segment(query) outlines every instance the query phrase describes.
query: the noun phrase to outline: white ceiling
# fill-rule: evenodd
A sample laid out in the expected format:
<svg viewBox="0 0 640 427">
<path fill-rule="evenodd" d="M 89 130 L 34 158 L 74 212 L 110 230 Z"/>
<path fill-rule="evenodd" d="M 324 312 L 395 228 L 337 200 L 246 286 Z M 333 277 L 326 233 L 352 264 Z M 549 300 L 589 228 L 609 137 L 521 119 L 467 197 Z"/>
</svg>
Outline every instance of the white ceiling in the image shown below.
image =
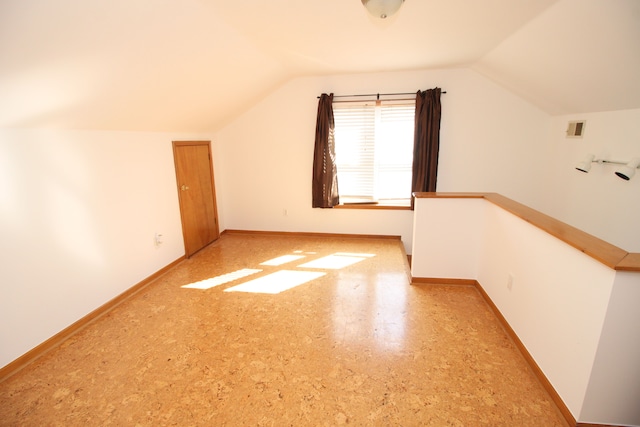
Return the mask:
<svg viewBox="0 0 640 427">
<path fill-rule="evenodd" d="M 563 114 L 640 108 L 640 0 L 407 0 L 397 14 L 383 21 L 369 17 L 359 0 L 0 0 L 0 127 L 32 127 L 164 131 L 213 131 L 288 80 L 297 76 L 458 67 L 473 68 L 552 114 Z"/>
</svg>

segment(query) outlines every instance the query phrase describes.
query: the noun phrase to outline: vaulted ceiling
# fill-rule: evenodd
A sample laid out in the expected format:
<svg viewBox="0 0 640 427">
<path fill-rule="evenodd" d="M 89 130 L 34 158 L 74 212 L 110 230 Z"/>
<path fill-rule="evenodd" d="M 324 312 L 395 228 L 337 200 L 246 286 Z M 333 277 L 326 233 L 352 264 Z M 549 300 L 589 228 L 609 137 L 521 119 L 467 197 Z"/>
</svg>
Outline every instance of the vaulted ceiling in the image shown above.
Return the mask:
<svg viewBox="0 0 640 427">
<path fill-rule="evenodd" d="M 474 69 L 526 99 L 552 115 L 640 108 L 640 0 L 407 0 L 397 14 L 383 21 L 370 17 L 358 0 L 0 0 L 0 127 L 38 127 L 162 131 L 214 131 L 286 81 L 299 76 L 462 67 Z"/>
</svg>

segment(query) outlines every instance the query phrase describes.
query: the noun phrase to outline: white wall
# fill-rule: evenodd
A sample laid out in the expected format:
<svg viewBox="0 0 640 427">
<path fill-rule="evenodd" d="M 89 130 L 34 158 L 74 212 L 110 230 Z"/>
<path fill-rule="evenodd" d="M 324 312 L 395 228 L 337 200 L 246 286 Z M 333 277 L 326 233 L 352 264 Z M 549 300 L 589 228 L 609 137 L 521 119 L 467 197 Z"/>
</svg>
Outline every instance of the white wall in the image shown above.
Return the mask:
<svg viewBox="0 0 640 427">
<path fill-rule="evenodd" d="M 638 330 L 640 323 L 640 312 L 637 308 L 637 304 L 640 299 L 640 273 L 617 272 L 613 292 L 611 296 L 600 343 L 594 364 L 580 419 L 585 422 L 596 423 L 605 420 L 615 425 L 629 425 L 640 426 L 640 405 L 638 404 L 640 396 L 640 342 Z"/>
<path fill-rule="evenodd" d="M 74 131 L 0 130 L 0 301 L 0 367 L 5 365 L 145 278 L 182 256 L 184 252 L 173 162 L 172 141 L 196 136 L 178 134 Z M 157 248 L 154 243 L 155 232 L 164 234 L 164 243 Z"/>
<path fill-rule="evenodd" d="M 487 191 L 498 192 L 525 203 L 540 203 L 543 189 L 538 185 L 543 173 L 537 166 L 545 156 L 543 149 L 548 132 L 549 116 L 471 70 L 449 69 L 444 70 L 309 77 L 294 79 L 278 89 L 218 133 L 215 138 L 214 151 L 222 229 L 236 229 L 401 235 L 407 251 L 411 250 L 413 214 L 407 211 L 344 210 L 311 209 L 311 184 L 314 136 L 318 97 L 322 92 L 339 94 L 415 92 L 420 89 L 439 87 L 448 92 L 442 96 L 441 146 L 438 191 Z"/>
<path fill-rule="evenodd" d="M 414 215 L 413 242 L 412 252 L 418 256 L 413 258 L 411 269 L 412 277 L 433 278 L 450 278 L 473 279 L 477 278 L 482 240 L 484 236 L 484 228 L 486 203 L 484 199 L 437 198 L 416 199 L 416 207 Z"/>
<path fill-rule="evenodd" d="M 446 109 L 446 126 L 443 130 L 438 183 L 438 191 L 467 192 L 496 192 L 517 201 L 535 207 L 546 199 L 546 187 L 540 184 L 547 173 L 539 167 L 547 156 L 546 146 L 551 118 L 545 113 L 473 71 L 456 72 L 451 92 L 445 95 Z"/>
<path fill-rule="evenodd" d="M 628 161 L 633 157 L 640 157 L 640 109 L 553 117 L 549 145 L 549 158 L 537 167 L 548 171 L 547 186 L 549 196 L 539 209 L 559 219 L 630 252 L 640 252 L 640 224 L 638 217 L 640 210 L 640 169 L 629 182 L 614 176 L 614 165 L 593 164 L 590 173 L 585 174 L 575 170 L 575 165 L 590 153 L 599 158 L 610 160 Z M 565 131 L 569 120 L 586 120 L 585 136 L 580 139 L 565 138 Z"/>
<path fill-rule="evenodd" d="M 615 271 L 525 221 L 486 201 L 487 206 L 483 232 L 486 237 L 481 248 L 477 280 L 509 323 L 573 414 L 577 419 L 580 414 L 599 340 L 615 275 Z M 513 278 L 511 291 L 507 286 L 509 274 Z"/>
</svg>

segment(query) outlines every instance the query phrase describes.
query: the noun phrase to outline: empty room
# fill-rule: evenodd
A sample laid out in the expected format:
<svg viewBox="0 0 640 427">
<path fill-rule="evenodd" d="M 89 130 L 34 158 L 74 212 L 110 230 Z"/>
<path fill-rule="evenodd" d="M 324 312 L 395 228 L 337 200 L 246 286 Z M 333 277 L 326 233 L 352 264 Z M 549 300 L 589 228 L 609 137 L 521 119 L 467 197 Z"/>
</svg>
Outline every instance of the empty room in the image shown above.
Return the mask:
<svg viewBox="0 0 640 427">
<path fill-rule="evenodd" d="M 4 0 L 0 7 L 0 425 L 219 425 L 640 426 L 640 224 L 640 3 L 636 0 L 336 0 L 306 1 L 210 0 L 154 1 Z"/>
</svg>

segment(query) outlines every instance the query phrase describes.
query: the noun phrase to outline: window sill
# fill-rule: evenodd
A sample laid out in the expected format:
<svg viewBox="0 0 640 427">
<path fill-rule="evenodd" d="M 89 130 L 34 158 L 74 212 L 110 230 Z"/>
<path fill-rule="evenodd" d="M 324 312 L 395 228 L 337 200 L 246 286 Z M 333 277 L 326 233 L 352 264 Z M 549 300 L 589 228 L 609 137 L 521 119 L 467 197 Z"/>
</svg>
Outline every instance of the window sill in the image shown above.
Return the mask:
<svg viewBox="0 0 640 427">
<path fill-rule="evenodd" d="M 411 210 L 410 200 L 383 200 L 385 201 L 371 202 L 345 202 L 333 207 L 335 209 L 370 209 L 397 210 Z"/>
</svg>

